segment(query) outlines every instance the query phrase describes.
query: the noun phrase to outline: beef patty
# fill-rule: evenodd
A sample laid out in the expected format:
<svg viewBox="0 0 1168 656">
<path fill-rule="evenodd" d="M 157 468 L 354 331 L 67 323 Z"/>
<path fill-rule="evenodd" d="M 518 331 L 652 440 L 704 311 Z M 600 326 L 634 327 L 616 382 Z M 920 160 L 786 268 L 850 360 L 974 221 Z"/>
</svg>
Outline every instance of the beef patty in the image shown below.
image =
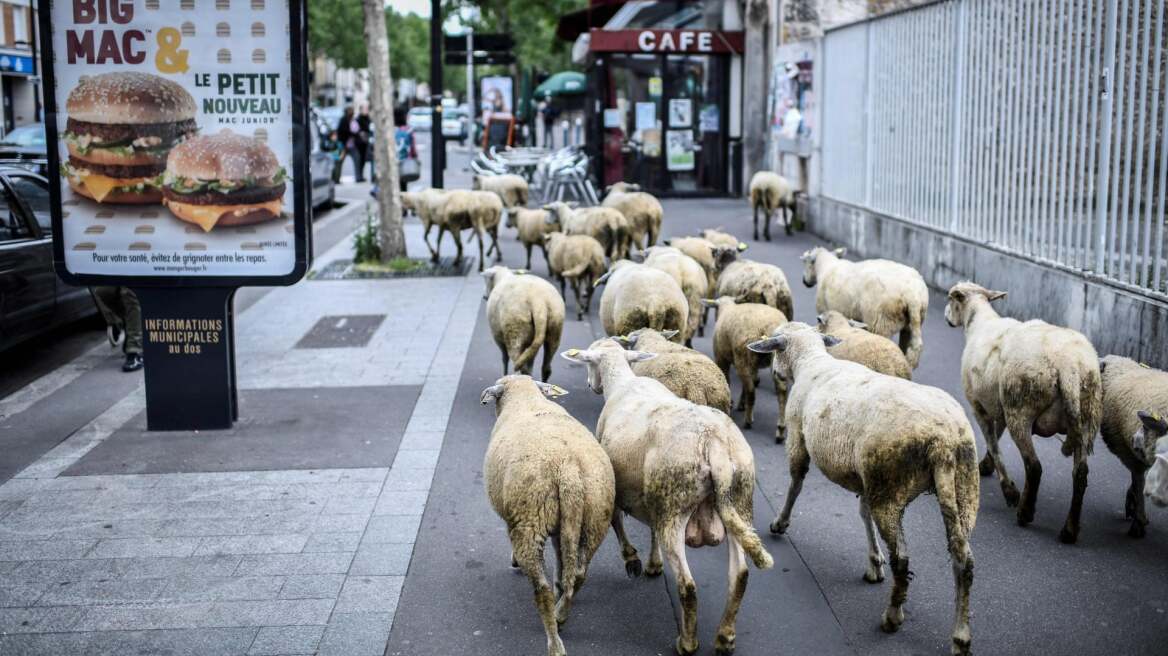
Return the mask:
<svg viewBox="0 0 1168 656">
<path fill-rule="evenodd" d="M 100 164 L 78 159 L 70 156 L 69 162 L 72 167 L 91 171 L 95 173 L 115 178 L 133 178 L 154 177 L 162 173 L 165 169 L 165 161 L 152 164 L 136 165 L 120 165 Z"/>
<path fill-rule="evenodd" d="M 173 143 L 180 137 L 186 136 L 197 131 L 198 127 L 194 119 L 177 122 L 149 124 L 110 124 L 86 122 L 68 118 L 65 130 L 73 135 L 99 137 L 102 143 L 108 144 L 129 143 L 140 137 L 159 137 L 164 145 Z"/>
<path fill-rule="evenodd" d="M 166 186 L 162 188 L 164 199 L 194 205 L 242 205 L 263 203 L 281 198 L 285 191 L 285 184 L 281 183 L 275 186 L 265 187 L 248 187 L 228 193 L 213 191 L 203 191 L 192 193 L 179 193 Z"/>
</svg>

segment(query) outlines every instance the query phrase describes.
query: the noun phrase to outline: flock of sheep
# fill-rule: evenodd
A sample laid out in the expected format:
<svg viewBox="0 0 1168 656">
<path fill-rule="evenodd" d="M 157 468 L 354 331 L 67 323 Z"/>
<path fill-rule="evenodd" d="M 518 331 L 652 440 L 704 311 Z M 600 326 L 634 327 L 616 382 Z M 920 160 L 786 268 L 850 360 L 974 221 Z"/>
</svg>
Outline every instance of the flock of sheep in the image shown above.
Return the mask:
<svg viewBox="0 0 1168 656">
<path fill-rule="evenodd" d="M 498 259 L 497 228 L 504 215 L 528 251 L 539 246 L 560 289 L 525 269 L 484 268 L 489 327 L 502 355 L 504 377 L 482 392 L 481 402 L 495 401 L 497 417 L 484 465 L 490 503 L 508 526 L 514 562 L 532 581 L 551 656 L 566 653 L 558 633 L 593 556 L 611 524 L 629 576 L 657 576 L 667 562 L 675 576 L 682 609 L 676 652 L 690 655 L 698 650 L 696 585 L 686 561 L 685 548 L 729 543 L 729 594 L 714 643 L 717 654 L 734 651 L 736 617 L 747 583 L 747 562 L 766 569 L 774 564 L 753 528 L 754 453 L 731 417 L 730 368 L 743 385 L 736 408 L 750 429 L 760 370 L 770 368 L 779 407 L 776 441 L 785 442 L 791 486 L 770 532 L 784 534 L 811 462 L 832 482 L 856 494 L 869 548 L 864 580 L 881 583 L 887 563 L 894 581 L 880 627 L 891 633 L 901 625 L 911 572 L 901 523 L 906 506 L 922 493 L 934 493 L 943 517 L 956 594 L 952 653 L 970 653 L 969 596 L 974 567 L 969 541 L 979 505 L 979 477 L 997 473 L 1007 505 L 1016 506 L 1019 525 L 1032 522 L 1042 469 L 1031 436 L 1065 435 L 1061 452 L 1074 460 L 1072 500 L 1060 540 L 1075 543 L 1095 433 L 1132 473 L 1125 506 L 1134 538 L 1146 532 L 1145 495 L 1163 507 L 1168 499 L 1168 374 L 1116 355 L 1100 359 L 1086 337 L 1068 328 L 1001 317 L 991 304 L 1007 294 L 964 281 L 949 289 L 945 320 L 966 332 L 961 381 L 988 448 L 979 464 L 973 430 L 960 403 L 942 390 L 910 381 L 923 353 L 922 327 L 930 296 L 921 275 L 910 267 L 886 260 L 847 261 L 843 249 L 814 248 L 803 254 L 803 284 L 816 289 L 817 327 L 794 321 L 791 289 L 780 267 L 740 257 L 747 245 L 719 229 L 661 242 L 663 210 L 656 198 L 624 182 L 610 187 L 601 207 L 580 209 L 560 202 L 529 210 L 526 183 L 516 175 L 475 178 L 475 191 L 425 190 L 402 197 L 430 232 L 451 233 L 462 256 L 461 231 L 473 229 L 482 252 L 485 232 Z M 561 339 L 567 284 L 572 286 L 579 318 L 590 311 L 593 289 L 603 286 L 598 312 L 607 337 L 559 355 L 586 368 L 588 386 L 605 400 L 595 434 L 550 399 L 567 392 L 548 382 Z M 794 204 L 790 183 L 765 171 L 750 181 L 756 240 L 760 212 L 767 240 L 772 217 L 780 211 L 789 233 Z M 997 444 L 1007 429 L 1026 466 L 1021 495 L 1004 466 Z M 624 532 L 625 513 L 650 527 L 652 538 L 646 565 Z M 713 359 L 690 347 L 695 334 L 703 335 L 709 310 L 714 310 Z M 551 537 L 558 567 L 553 584 L 543 573 L 543 546 Z M 542 349 L 541 382 L 528 377 Z"/>
</svg>

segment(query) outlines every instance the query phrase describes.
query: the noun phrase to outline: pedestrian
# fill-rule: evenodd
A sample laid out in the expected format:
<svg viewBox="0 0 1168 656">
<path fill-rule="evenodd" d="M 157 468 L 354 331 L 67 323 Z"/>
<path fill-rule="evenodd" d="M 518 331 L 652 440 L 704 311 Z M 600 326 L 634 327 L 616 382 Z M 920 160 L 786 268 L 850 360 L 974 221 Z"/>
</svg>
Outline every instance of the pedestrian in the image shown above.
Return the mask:
<svg viewBox="0 0 1168 656">
<path fill-rule="evenodd" d="M 356 119 L 358 127 L 355 137 L 362 154 L 362 170 L 358 175 L 359 182 L 363 177 L 363 169 L 366 162 L 369 164 L 370 171 L 369 175 L 370 179 L 376 178 L 375 167 L 375 159 L 373 156 L 373 138 L 372 121 L 369 112 L 368 105 L 362 105 Z"/>
<path fill-rule="evenodd" d="M 143 339 L 140 304 L 134 292 L 127 287 L 107 286 L 90 288 L 94 300 L 107 325 L 107 336 L 112 348 L 121 340 L 125 358 L 121 369 L 125 372 L 132 372 L 143 368 L 143 360 L 142 349 Z"/>
<path fill-rule="evenodd" d="M 338 141 L 343 145 L 348 157 L 352 159 L 355 171 L 355 182 L 364 182 L 364 173 L 365 153 L 358 140 L 360 126 L 352 106 L 348 106 L 345 110 L 338 123 L 337 129 Z"/>
<path fill-rule="evenodd" d="M 344 161 L 349 155 L 352 138 L 351 124 L 353 117 L 353 110 L 351 106 L 345 108 L 334 130 L 334 137 L 340 151 L 340 155 L 336 165 L 337 177 L 338 182 L 343 166 Z"/>
<path fill-rule="evenodd" d="M 400 105 L 394 109 L 395 137 L 395 145 L 397 149 L 397 159 L 399 167 L 399 181 L 400 191 L 406 192 L 408 183 L 420 178 L 420 163 L 418 159 L 414 131 L 408 126 L 406 109 Z"/>
</svg>

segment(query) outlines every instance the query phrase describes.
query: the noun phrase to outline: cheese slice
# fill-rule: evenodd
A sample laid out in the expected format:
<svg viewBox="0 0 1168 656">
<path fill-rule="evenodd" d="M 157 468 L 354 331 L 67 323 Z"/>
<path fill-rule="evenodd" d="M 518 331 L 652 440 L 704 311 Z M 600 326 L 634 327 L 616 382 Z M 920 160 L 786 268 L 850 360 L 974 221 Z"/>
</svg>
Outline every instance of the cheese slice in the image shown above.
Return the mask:
<svg viewBox="0 0 1168 656">
<path fill-rule="evenodd" d="M 184 213 L 189 220 L 203 228 L 205 232 L 210 232 L 226 214 L 233 213 L 240 216 L 257 209 L 266 209 L 278 216 L 282 210 L 280 198 L 265 203 L 248 205 L 242 207 L 237 205 L 193 205 L 184 203 Z"/>
<path fill-rule="evenodd" d="M 93 196 L 98 203 L 103 202 L 105 198 L 117 188 L 122 187 L 132 187 L 140 183 L 146 183 L 152 179 L 146 177 L 132 178 L 114 178 L 99 174 L 91 173 L 79 177 L 80 181 Z"/>
</svg>

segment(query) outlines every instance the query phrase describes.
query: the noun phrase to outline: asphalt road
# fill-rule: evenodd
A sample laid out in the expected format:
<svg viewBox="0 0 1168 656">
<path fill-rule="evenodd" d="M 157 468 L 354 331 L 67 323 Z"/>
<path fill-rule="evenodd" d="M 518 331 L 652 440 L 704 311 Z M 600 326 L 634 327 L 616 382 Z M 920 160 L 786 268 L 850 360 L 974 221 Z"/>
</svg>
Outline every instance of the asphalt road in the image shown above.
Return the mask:
<svg viewBox="0 0 1168 656">
<path fill-rule="evenodd" d="M 981 508 L 972 541 L 976 564 L 972 601 L 973 649 L 982 654 L 1162 654 L 1168 629 L 1168 515 L 1150 506 L 1151 525 L 1145 540 L 1128 539 L 1122 509 L 1128 473 L 1100 442 L 1092 459 L 1079 545 L 1065 546 L 1056 539 L 1071 498 L 1070 461 L 1060 456 L 1056 439 L 1036 440 L 1045 467 L 1036 519 L 1028 528 L 1019 528 L 994 479 L 982 479 Z M 886 636 L 877 627 L 890 588 L 861 581 L 867 551 L 855 497 L 812 470 L 799 498 L 787 537 L 764 537 L 778 564 L 772 572 L 753 573 L 738 625 L 740 654 L 825 654 L 851 651 L 867 654 L 947 654 L 953 614 L 953 587 L 940 514 L 933 496 L 922 496 L 909 507 L 904 523 L 913 578 L 901 632 Z M 480 316 L 387 654 L 540 653 L 545 643 L 526 580 L 508 567 L 509 547 L 502 522 L 489 509 L 482 486 L 481 461 L 495 416 L 478 404 L 478 393 L 500 375 L 497 351 Z M 669 587 L 660 581 L 626 580 L 611 536 L 601 548 L 563 637 L 570 654 L 670 654 L 675 633 Z M 753 430 L 746 433 L 755 454 L 758 476 L 754 524 L 763 531 L 784 499 L 789 479 L 784 448 L 772 440 L 777 407 L 768 378 L 764 376 Z M 925 352 L 914 380 L 942 388 L 965 404 L 960 385 L 961 331 L 944 324 L 944 296 L 934 293 L 924 331 Z M 665 200 L 665 236 L 695 234 L 699 228 L 720 226 L 749 240 L 749 211 L 744 200 Z M 772 243 L 752 243 L 745 256 L 782 266 L 793 288 L 796 320 L 814 322 L 814 290 L 802 287 L 799 254 L 820 242 L 806 233 L 787 238 L 778 229 Z M 726 580 L 724 549 L 689 550 L 700 587 L 699 638 L 708 654 Z M 586 389 L 583 372 L 558 360 L 552 379 L 572 392 L 563 403 L 588 427 L 594 427 L 603 400 Z M 602 334 L 596 314 L 576 323 L 570 297 L 562 348 L 581 347 Z M 501 243 L 507 265 L 521 266 L 523 249 L 507 229 Z M 1003 441 L 1008 466 L 1020 485 L 1023 470 L 1015 447 Z M 637 548 L 647 550 L 646 530 L 629 520 Z M 533 271 L 545 276 L 546 266 L 538 252 L 533 258 Z M 712 350 L 709 337 L 696 339 L 695 347 L 709 355 Z"/>
</svg>

